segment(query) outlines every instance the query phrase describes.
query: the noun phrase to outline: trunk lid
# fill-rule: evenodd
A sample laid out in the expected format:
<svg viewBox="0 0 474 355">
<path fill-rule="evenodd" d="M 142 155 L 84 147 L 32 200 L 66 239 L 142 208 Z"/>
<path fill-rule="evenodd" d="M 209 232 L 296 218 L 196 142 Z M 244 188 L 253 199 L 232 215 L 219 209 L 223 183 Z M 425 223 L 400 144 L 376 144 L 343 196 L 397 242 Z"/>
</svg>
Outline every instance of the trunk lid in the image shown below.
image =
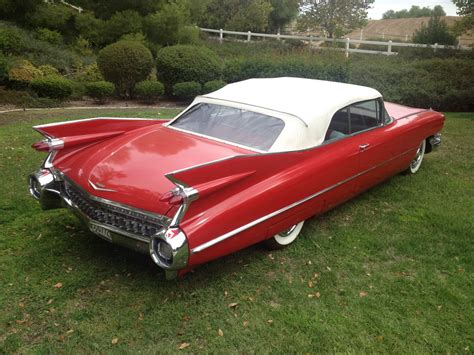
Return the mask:
<svg viewBox="0 0 474 355">
<path fill-rule="evenodd" d="M 176 186 L 163 175 L 174 171 L 191 167 L 216 160 L 238 155 L 254 153 L 248 150 L 160 125 L 136 130 L 114 138 L 83 148 L 63 154 L 54 163 L 55 167 L 59 169 L 68 177 L 92 195 L 118 202 L 148 211 L 162 214 L 166 214 L 170 207 L 167 203 L 159 201 L 162 195 Z"/>
</svg>

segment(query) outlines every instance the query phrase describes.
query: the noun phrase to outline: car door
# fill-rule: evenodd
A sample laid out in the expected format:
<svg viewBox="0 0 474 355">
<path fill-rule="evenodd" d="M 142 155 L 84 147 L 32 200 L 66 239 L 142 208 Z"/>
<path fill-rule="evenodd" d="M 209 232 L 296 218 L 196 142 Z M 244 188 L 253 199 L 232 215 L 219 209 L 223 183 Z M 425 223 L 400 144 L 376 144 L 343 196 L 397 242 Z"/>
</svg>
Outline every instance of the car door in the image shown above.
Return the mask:
<svg viewBox="0 0 474 355">
<path fill-rule="evenodd" d="M 350 123 L 350 133 L 356 139 L 359 149 L 359 160 L 358 175 L 355 188 L 357 193 L 365 190 L 377 184 L 391 176 L 400 169 L 397 159 L 399 155 L 399 146 L 398 137 L 395 126 L 390 118 L 386 113 L 381 99 L 375 99 L 354 104 L 349 107 Z"/>
</svg>

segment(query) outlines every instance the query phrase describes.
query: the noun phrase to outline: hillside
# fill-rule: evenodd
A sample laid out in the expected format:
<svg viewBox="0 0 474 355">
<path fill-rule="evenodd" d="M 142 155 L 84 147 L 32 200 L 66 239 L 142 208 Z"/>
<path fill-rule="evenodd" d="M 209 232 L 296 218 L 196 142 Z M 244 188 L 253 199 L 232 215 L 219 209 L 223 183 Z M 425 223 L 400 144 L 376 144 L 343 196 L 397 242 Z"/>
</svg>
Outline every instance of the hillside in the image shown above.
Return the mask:
<svg viewBox="0 0 474 355">
<path fill-rule="evenodd" d="M 386 19 L 380 20 L 370 20 L 366 27 L 363 28 L 363 39 L 385 38 L 386 40 L 401 41 L 411 41 L 412 35 L 421 25 L 423 23 L 427 24 L 429 20 L 429 17 L 422 17 L 420 18 Z M 474 35 L 472 32 L 462 35 L 460 41 L 460 45 L 468 46 L 474 43 Z M 444 16 L 443 18 L 449 26 L 453 26 L 455 22 L 459 20 L 459 17 L 455 16 Z M 355 30 L 346 36 L 350 38 L 359 39 L 361 35 L 361 30 Z"/>
</svg>

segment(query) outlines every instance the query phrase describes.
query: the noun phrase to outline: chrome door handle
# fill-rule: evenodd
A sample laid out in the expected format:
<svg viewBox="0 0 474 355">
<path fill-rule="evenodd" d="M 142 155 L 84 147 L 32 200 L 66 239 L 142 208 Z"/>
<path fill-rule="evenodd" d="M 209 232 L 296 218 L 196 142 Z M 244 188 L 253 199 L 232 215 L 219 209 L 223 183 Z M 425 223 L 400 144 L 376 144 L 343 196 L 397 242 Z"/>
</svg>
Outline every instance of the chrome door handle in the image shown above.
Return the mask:
<svg viewBox="0 0 474 355">
<path fill-rule="evenodd" d="M 367 149 L 370 145 L 371 144 L 363 144 L 359 146 L 360 150 L 363 151 Z"/>
</svg>

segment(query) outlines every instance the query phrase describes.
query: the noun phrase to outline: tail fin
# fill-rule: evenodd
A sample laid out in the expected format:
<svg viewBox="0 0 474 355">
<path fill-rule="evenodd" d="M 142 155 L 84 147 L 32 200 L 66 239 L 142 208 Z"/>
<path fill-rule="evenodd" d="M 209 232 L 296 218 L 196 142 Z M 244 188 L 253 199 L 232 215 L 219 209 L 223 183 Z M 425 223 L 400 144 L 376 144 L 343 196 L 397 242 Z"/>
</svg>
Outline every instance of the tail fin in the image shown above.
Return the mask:
<svg viewBox="0 0 474 355">
<path fill-rule="evenodd" d="M 36 126 L 32 127 L 47 139 L 35 143 L 31 146 L 38 151 L 49 151 L 62 149 L 65 147 L 72 147 L 92 143 L 120 135 L 126 132 L 151 125 L 161 122 L 153 119 L 121 118 L 94 118 L 72 121 L 70 121 Z"/>
</svg>

